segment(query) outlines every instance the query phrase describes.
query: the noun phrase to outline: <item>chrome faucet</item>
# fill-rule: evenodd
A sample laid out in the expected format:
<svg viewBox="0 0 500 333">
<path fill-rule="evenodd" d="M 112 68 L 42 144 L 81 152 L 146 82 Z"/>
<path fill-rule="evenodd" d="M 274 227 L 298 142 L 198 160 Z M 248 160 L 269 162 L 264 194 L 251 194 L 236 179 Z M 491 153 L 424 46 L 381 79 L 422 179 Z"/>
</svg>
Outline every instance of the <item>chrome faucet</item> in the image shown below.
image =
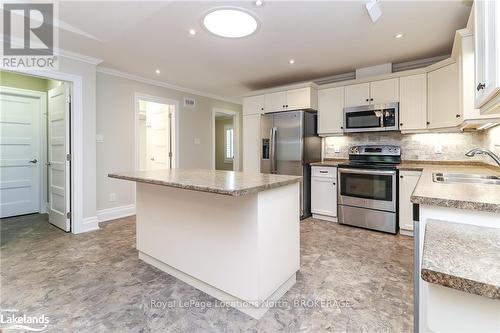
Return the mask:
<svg viewBox="0 0 500 333">
<path fill-rule="evenodd" d="M 484 148 L 474 148 L 466 153 L 465 155 L 469 157 L 472 157 L 476 155 L 485 154 L 489 156 L 500 166 L 500 157 L 496 155 L 496 154 L 489 150 Z"/>
</svg>

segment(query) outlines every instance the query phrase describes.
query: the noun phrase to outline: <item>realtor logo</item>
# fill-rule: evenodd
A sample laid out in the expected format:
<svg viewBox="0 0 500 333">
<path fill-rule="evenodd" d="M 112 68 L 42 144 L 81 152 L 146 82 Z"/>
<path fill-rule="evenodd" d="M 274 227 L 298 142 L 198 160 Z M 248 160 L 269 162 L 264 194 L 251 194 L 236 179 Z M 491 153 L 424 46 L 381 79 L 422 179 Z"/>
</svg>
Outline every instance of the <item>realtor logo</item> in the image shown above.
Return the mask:
<svg viewBox="0 0 500 333">
<path fill-rule="evenodd" d="M 55 6 L 53 3 L 3 3 L 3 48 L 2 67 L 6 68 L 43 69 L 55 69 L 57 64 L 57 56 L 54 54 L 56 38 L 56 29 L 54 28 Z"/>
</svg>

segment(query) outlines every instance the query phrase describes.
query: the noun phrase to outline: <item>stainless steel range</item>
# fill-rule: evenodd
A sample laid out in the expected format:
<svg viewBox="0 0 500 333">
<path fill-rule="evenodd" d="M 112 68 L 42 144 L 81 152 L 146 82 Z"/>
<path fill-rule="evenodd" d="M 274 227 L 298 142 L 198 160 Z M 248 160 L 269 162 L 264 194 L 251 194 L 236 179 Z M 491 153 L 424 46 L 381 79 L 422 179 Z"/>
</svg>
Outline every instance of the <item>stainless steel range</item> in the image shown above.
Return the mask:
<svg viewBox="0 0 500 333">
<path fill-rule="evenodd" d="M 396 234 L 398 230 L 398 171 L 396 166 L 401 162 L 401 154 L 400 147 L 389 145 L 365 145 L 349 147 L 349 163 L 339 165 L 338 172 L 339 183 L 338 210 L 339 223 Z"/>
</svg>

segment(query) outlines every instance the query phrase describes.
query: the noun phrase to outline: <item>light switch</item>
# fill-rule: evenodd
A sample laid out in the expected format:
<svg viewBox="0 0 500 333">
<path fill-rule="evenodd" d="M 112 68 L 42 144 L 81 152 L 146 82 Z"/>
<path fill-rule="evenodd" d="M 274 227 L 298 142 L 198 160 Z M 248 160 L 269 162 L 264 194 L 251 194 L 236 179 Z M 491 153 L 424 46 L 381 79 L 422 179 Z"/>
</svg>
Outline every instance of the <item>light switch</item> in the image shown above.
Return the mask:
<svg viewBox="0 0 500 333">
<path fill-rule="evenodd" d="M 194 138 L 194 143 L 195 145 L 199 145 L 201 142 L 200 138 Z"/>
<path fill-rule="evenodd" d="M 104 142 L 104 138 L 102 134 L 96 134 L 96 142 L 100 143 Z"/>
<path fill-rule="evenodd" d="M 340 146 L 334 146 L 334 152 L 336 153 L 340 153 Z"/>
<path fill-rule="evenodd" d="M 443 153 L 442 149 L 442 145 L 438 144 L 437 143 L 434 147 L 434 152 L 437 154 L 441 154 Z"/>
</svg>

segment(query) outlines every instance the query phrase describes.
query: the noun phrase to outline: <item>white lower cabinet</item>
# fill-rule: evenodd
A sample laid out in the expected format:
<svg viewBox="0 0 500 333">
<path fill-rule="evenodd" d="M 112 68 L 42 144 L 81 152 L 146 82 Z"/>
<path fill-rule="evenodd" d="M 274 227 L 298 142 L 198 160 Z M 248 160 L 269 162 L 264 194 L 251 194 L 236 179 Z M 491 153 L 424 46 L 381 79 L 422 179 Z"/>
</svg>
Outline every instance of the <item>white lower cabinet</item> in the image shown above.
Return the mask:
<svg viewBox="0 0 500 333">
<path fill-rule="evenodd" d="M 420 171 L 407 171 L 401 170 L 399 174 L 400 174 L 399 185 L 399 223 L 400 233 L 408 235 L 413 235 L 413 204 L 410 200 L 412 194 L 420 177 L 421 173 Z"/>
<path fill-rule="evenodd" d="M 337 167 L 326 167 L 312 166 L 311 187 L 311 210 L 313 214 L 313 217 L 331 221 L 337 221 Z"/>
</svg>

